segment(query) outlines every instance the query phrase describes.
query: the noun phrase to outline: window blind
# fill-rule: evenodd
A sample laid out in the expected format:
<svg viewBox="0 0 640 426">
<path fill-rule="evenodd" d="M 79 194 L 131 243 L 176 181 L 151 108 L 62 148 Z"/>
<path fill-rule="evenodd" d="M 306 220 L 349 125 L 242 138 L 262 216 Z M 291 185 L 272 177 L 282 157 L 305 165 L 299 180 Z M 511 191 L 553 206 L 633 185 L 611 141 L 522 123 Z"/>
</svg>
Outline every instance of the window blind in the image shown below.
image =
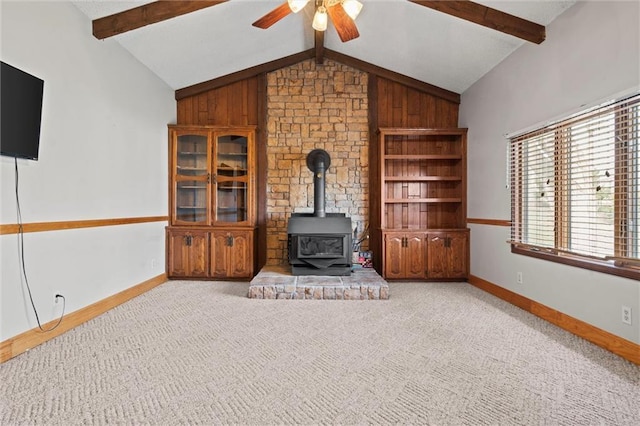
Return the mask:
<svg viewBox="0 0 640 426">
<path fill-rule="evenodd" d="M 560 256 L 564 254 L 634 264 L 639 258 L 638 236 L 640 232 L 640 186 L 639 182 L 640 164 L 640 93 L 622 100 L 613 101 L 511 139 L 510 144 L 510 162 L 512 214 L 511 243 Z"/>
</svg>

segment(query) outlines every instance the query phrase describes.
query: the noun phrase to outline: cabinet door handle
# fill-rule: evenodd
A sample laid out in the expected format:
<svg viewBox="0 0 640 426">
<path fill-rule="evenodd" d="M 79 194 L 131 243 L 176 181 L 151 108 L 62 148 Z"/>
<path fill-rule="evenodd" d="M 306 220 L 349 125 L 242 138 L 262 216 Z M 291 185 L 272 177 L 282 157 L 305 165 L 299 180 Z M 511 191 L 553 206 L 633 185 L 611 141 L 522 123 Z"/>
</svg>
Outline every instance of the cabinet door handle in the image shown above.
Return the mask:
<svg viewBox="0 0 640 426">
<path fill-rule="evenodd" d="M 228 237 L 227 235 L 227 244 L 230 248 L 231 246 L 232 248 L 234 241 L 233 237 L 229 235 Z"/>
<path fill-rule="evenodd" d="M 191 246 L 192 244 L 192 237 L 190 235 L 186 235 L 184 238 L 185 245 L 187 246 Z"/>
</svg>

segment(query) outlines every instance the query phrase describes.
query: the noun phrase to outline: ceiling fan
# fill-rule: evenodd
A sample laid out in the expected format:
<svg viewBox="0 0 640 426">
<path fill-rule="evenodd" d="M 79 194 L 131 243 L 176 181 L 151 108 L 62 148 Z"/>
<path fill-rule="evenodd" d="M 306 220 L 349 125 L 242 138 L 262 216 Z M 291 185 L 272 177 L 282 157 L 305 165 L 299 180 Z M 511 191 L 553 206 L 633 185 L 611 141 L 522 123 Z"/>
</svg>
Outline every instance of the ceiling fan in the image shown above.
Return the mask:
<svg viewBox="0 0 640 426">
<path fill-rule="evenodd" d="M 316 11 L 314 15 L 312 26 L 316 31 L 325 31 L 327 28 L 327 15 L 331 20 L 342 42 L 346 42 L 359 37 L 359 33 L 355 23 L 355 20 L 362 8 L 362 3 L 356 0 L 315 0 Z M 252 25 L 259 28 L 266 29 L 291 13 L 298 13 L 308 4 L 310 0 L 288 0 L 253 23 Z"/>
</svg>

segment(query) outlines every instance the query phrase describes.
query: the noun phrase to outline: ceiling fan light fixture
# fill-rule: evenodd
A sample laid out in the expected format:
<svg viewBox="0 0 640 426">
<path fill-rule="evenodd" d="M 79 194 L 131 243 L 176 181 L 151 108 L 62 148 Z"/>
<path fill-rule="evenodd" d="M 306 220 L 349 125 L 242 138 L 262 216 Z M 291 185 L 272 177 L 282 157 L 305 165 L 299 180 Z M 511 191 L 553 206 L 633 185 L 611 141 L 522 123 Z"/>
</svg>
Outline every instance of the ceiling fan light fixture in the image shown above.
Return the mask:
<svg viewBox="0 0 640 426">
<path fill-rule="evenodd" d="M 293 13 L 296 13 L 303 9 L 310 0 L 288 0 L 288 4 L 290 8 Z"/>
<path fill-rule="evenodd" d="M 315 13 L 312 24 L 313 29 L 320 31 L 325 31 L 327 28 L 327 24 L 328 18 L 326 9 L 324 5 L 319 6 Z"/>
<path fill-rule="evenodd" d="M 353 20 L 355 20 L 359 14 L 363 6 L 363 4 L 357 0 L 342 0 L 342 6 L 345 11 L 349 17 Z"/>
</svg>

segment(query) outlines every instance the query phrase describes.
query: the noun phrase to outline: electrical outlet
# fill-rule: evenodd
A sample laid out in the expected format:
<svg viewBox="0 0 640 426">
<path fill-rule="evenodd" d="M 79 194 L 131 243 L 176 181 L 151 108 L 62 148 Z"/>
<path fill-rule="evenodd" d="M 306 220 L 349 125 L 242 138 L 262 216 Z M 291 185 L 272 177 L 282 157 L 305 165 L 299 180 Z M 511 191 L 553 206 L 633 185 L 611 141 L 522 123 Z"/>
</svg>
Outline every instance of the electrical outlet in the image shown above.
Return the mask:
<svg viewBox="0 0 640 426">
<path fill-rule="evenodd" d="M 622 322 L 629 325 L 632 325 L 632 313 L 631 308 L 623 305 L 622 308 Z"/>
<path fill-rule="evenodd" d="M 523 273 L 521 272 L 517 272 L 517 278 L 516 280 L 518 284 L 523 284 Z"/>
</svg>

